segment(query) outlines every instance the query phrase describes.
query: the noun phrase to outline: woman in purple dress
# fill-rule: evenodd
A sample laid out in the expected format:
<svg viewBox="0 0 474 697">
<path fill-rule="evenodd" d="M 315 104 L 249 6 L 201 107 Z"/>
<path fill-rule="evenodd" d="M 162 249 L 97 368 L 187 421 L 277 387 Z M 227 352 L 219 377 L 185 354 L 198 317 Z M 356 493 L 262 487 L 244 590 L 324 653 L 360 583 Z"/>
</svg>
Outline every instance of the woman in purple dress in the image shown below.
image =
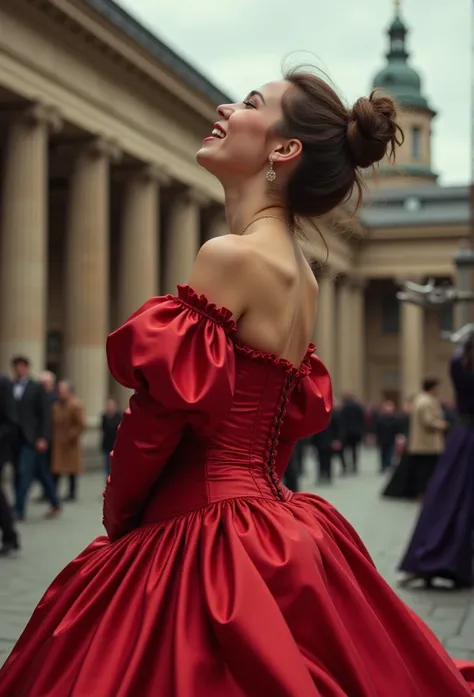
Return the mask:
<svg viewBox="0 0 474 697">
<path fill-rule="evenodd" d="M 474 333 L 456 350 L 451 361 L 450 374 L 456 397 L 458 421 L 449 438 L 445 452 L 440 458 L 427 490 L 420 515 L 406 552 L 399 569 L 407 574 L 401 583 L 406 584 L 422 578 L 429 586 L 434 578 L 444 578 L 452 581 L 455 588 L 470 587 L 474 585 L 473 566 L 474 494 Z"/>
</svg>

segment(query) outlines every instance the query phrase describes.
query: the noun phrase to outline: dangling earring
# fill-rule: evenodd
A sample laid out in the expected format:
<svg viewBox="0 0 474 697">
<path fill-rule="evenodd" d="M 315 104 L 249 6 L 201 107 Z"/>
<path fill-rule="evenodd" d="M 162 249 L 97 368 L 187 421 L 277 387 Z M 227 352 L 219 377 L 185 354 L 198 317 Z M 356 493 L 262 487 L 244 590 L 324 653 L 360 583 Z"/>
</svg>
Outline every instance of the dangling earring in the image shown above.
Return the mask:
<svg viewBox="0 0 474 697">
<path fill-rule="evenodd" d="M 266 177 L 269 182 L 273 182 L 276 178 L 276 174 L 273 167 L 273 161 L 271 157 L 269 159 L 269 163 L 270 165 L 268 170 L 266 174 Z"/>
</svg>

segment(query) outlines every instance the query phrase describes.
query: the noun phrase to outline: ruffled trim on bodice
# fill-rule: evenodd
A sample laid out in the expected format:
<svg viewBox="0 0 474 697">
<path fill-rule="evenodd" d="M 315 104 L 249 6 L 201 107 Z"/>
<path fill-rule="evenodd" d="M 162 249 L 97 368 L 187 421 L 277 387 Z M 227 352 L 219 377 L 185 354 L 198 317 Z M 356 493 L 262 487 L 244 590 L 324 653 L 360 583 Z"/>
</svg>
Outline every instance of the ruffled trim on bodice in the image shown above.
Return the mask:
<svg viewBox="0 0 474 697">
<path fill-rule="evenodd" d="M 287 373 L 293 375 L 295 379 L 303 378 L 309 375 L 312 371 L 311 358 L 315 351 L 315 346 L 312 344 L 309 345 L 303 361 L 299 367 L 295 366 L 292 362 L 273 353 L 255 349 L 234 339 L 233 343 L 237 352 L 250 358 L 266 364 L 271 363 L 282 369 Z"/>
<path fill-rule="evenodd" d="M 218 307 L 216 304 L 209 302 L 206 296 L 197 294 L 189 285 L 177 285 L 177 295 L 168 294 L 167 299 L 176 301 L 185 307 L 189 308 L 220 325 L 228 334 L 232 334 L 236 332 L 237 328 L 236 322 L 232 318 L 232 311 L 224 307 Z"/>
<path fill-rule="evenodd" d="M 232 318 L 232 311 L 224 307 L 219 307 L 215 304 L 208 301 L 205 295 L 198 295 L 189 285 L 177 285 L 177 295 L 167 295 L 168 299 L 176 301 L 182 305 L 197 312 L 220 325 L 230 335 L 235 334 L 237 330 L 237 324 Z M 273 353 L 255 349 L 233 338 L 233 343 L 237 352 L 242 355 L 265 364 L 272 363 L 297 379 L 302 378 L 310 374 L 312 370 L 311 357 L 315 351 L 315 346 L 311 343 L 300 366 L 295 366 L 292 362 Z"/>
</svg>

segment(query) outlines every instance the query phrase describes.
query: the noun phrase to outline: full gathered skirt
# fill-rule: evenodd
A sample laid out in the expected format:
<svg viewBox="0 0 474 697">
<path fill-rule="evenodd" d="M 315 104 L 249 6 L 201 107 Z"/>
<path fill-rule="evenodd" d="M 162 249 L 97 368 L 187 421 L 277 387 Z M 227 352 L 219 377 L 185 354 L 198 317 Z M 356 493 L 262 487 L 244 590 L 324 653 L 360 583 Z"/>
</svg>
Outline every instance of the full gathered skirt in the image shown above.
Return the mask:
<svg viewBox="0 0 474 697">
<path fill-rule="evenodd" d="M 0 675 L 0 697 L 252 697 L 448 697 L 471 695 L 463 678 L 430 630 L 401 602 L 376 571 L 370 557 L 353 529 L 332 506 L 317 496 L 290 493 L 286 502 L 255 497 L 227 499 L 164 521 L 141 527 L 114 543 L 101 536 L 63 570 L 46 593 Z"/>
<path fill-rule="evenodd" d="M 453 580 L 460 585 L 472 586 L 474 582 L 473 567 L 474 499 L 474 429 L 466 426 L 457 426 L 449 438 L 445 453 L 441 456 L 427 489 L 420 515 L 400 567 L 404 572 L 430 577 L 442 577 Z"/>
</svg>

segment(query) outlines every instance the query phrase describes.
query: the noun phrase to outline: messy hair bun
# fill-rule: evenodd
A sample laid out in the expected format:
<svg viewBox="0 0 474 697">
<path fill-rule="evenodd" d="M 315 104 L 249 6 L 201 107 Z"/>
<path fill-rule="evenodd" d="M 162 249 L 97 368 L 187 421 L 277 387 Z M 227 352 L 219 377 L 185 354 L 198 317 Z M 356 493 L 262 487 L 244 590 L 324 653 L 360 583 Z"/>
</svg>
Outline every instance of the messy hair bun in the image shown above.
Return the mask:
<svg viewBox="0 0 474 697">
<path fill-rule="evenodd" d="M 284 137 L 299 139 L 302 145 L 302 152 L 298 164 L 288 182 L 286 192 L 287 204 L 292 218 L 312 218 L 324 215 L 356 193 L 356 209 L 361 205 L 363 188 L 362 169 L 372 166 L 387 156 L 394 160 L 395 148 L 403 143 L 403 134 L 396 120 L 396 104 L 390 97 L 373 93 L 367 98 L 360 98 L 349 111 L 332 87 L 317 75 L 297 68 L 286 72 L 284 77 L 292 86 L 286 93 L 282 102 L 283 119 L 276 125 L 276 132 Z"/>
<path fill-rule="evenodd" d="M 393 160 L 395 153 L 395 147 L 398 143 L 400 129 L 396 121 L 396 110 L 394 100 L 384 95 L 378 96 L 373 91 L 369 98 L 363 97 L 357 100 L 349 113 L 349 120 L 347 130 L 347 137 L 349 148 L 355 165 L 360 168 L 368 168 L 381 160 L 387 155 Z"/>
</svg>

